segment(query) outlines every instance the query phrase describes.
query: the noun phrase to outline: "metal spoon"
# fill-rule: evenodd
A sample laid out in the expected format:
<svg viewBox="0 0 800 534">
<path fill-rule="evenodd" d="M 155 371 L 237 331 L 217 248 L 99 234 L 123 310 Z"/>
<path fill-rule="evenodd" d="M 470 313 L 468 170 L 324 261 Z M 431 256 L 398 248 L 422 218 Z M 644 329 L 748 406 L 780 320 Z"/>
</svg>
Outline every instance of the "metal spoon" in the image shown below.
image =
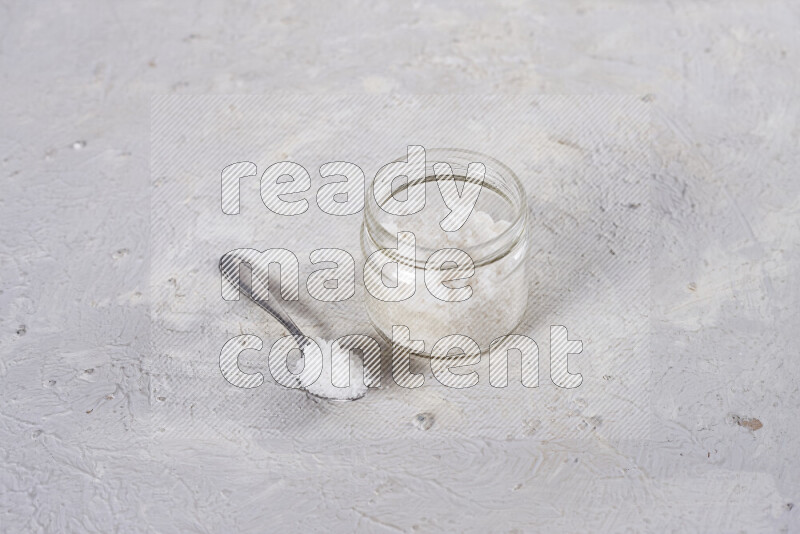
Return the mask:
<svg viewBox="0 0 800 534">
<path fill-rule="evenodd" d="M 280 304 L 276 298 L 264 301 L 253 298 L 252 277 L 257 276 L 251 271 L 250 284 L 239 273 L 240 264 L 244 263 L 249 265 L 249 261 L 234 254 L 225 254 L 220 261 L 219 267 L 222 274 L 229 282 L 238 288 L 240 292 L 278 321 L 294 338 L 303 354 L 306 346 L 310 344 L 309 338 L 303 334 L 300 329 Z M 330 398 L 312 393 L 305 388 L 301 388 L 310 396 L 319 399 L 334 401 L 351 401 L 363 398 L 365 392 L 356 397 L 348 398 Z"/>
</svg>

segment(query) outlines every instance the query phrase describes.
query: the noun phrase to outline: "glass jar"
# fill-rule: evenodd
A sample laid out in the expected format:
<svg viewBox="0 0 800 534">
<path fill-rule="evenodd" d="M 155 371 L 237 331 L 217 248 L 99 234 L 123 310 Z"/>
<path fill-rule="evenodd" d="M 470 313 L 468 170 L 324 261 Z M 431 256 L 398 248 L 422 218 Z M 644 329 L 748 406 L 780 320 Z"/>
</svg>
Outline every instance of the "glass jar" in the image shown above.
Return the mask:
<svg viewBox="0 0 800 534">
<path fill-rule="evenodd" d="M 365 260 L 374 254 L 388 262 L 398 262 L 402 267 L 375 269 L 370 261 L 365 262 L 365 282 L 368 274 L 380 277 L 387 287 L 413 287 L 413 294 L 401 301 L 376 298 L 369 290 L 365 290 L 365 305 L 372 326 L 390 343 L 392 341 L 393 326 L 407 326 L 411 340 L 423 340 L 424 348 L 410 343 L 405 347 L 416 355 L 428 356 L 437 341 L 454 333 L 471 338 L 481 351 L 488 349 L 492 340 L 513 332 L 522 319 L 527 305 L 526 257 L 527 258 L 527 203 L 524 188 L 512 170 L 492 157 L 462 149 L 426 149 L 424 179 L 409 180 L 406 176 L 403 184 L 395 188 L 392 194 L 396 200 L 413 193 L 413 188 L 425 188 L 425 208 L 411 215 L 392 215 L 380 207 L 387 199 L 375 199 L 374 182 L 370 187 L 361 231 L 361 245 Z M 439 224 L 450 211 L 443 200 L 433 166 L 440 161 L 449 164 L 460 192 L 464 184 L 475 180 L 468 177 L 467 168 L 473 162 L 483 163 L 486 171 L 477 201 L 466 222 L 457 231 L 447 232 Z M 433 253 L 440 249 L 459 249 L 470 257 L 474 266 L 471 277 L 437 271 L 436 265 L 427 262 Z M 471 295 L 466 300 L 450 302 L 433 295 L 426 285 L 426 268 L 430 279 L 462 278 L 442 284 L 449 288 L 471 287 Z M 398 232 L 408 231 L 414 234 L 415 251 L 412 254 L 399 250 Z M 439 271 L 446 271 L 457 265 L 451 262 L 440 263 Z M 468 347 L 458 347 L 471 356 L 476 352 Z"/>
</svg>

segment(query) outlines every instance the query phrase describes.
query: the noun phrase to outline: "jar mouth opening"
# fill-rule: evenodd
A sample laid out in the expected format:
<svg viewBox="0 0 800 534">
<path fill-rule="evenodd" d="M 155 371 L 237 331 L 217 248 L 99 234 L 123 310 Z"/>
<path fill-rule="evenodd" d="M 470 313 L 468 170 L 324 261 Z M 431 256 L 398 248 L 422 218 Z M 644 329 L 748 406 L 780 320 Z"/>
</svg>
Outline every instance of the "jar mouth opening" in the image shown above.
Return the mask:
<svg viewBox="0 0 800 534">
<path fill-rule="evenodd" d="M 479 162 L 484 164 L 487 173 L 481 188 L 491 190 L 497 196 L 503 200 L 513 214 L 509 225 L 495 236 L 460 248 L 470 255 L 475 266 L 483 265 L 494 262 L 508 254 L 523 235 L 527 224 L 527 200 L 525 191 L 518 177 L 509 167 L 492 157 L 478 152 L 465 149 L 435 148 L 426 150 L 426 174 L 421 180 L 409 180 L 391 195 L 415 186 L 425 187 L 427 182 L 435 182 L 437 178 L 432 169 L 434 164 L 442 162 L 454 165 L 454 158 L 466 167 L 466 162 Z M 374 180 L 370 183 L 365 215 L 364 232 L 377 248 L 386 249 L 397 248 L 396 234 L 389 231 L 378 219 L 381 208 L 375 196 Z M 432 247 L 417 244 L 416 250 L 422 254 L 421 262 L 418 255 L 416 263 L 424 265 L 424 259 L 437 250 L 450 247 Z M 466 172 L 459 172 L 453 168 L 453 174 L 456 181 L 467 182 Z M 407 161 L 404 156 L 394 162 Z M 505 187 L 497 187 L 496 182 L 500 183 Z M 396 260 L 403 261 L 403 257 Z"/>
</svg>

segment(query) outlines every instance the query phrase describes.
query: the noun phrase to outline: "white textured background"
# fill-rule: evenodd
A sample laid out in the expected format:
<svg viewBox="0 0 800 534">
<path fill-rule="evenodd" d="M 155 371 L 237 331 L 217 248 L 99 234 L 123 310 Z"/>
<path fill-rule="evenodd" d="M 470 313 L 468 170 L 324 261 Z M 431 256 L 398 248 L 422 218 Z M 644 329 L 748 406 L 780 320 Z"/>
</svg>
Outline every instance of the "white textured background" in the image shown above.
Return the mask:
<svg viewBox="0 0 800 534">
<path fill-rule="evenodd" d="M 152 347 L 144 362 L 149 381 L 154 431 L 175 436 L 232 436 L 274 448 L 279 441 L 323 447 L 369 440 L 380 442 L 425 439 L 409 422 L 418 411 L 434 413 L 436 438 L 498 438 L 566 441 L 587 437 L 611 440 L 646 438 L 651 427 L 649 330 L 650 288 L 650 107 L 640 96 L 378 95 L 243 96 L 182 96 L 154 98 L 151 155 L 152 186 L 149 297 Z M 411 391 L 395 385 L 390 368 L 390 347 L 383 346 L 383 387 L 357 403 L 320 406 L 300 392 L 278 386 L 267 371 L 271 345 L 287 331 L 250 301 L 223 302 L 218 267 L 221 254 L 242 247 L 288 249 L 299 259 L 299 299 L 284 306 L 305 333 L 333 339 L 356 332 L 382 339 L 370 324 L 365 310 L 360 235 L 363 213 L 336 217 L 320 211 L 314 196 L 323 181 L 318 166 L 335 158 L 356 162 L 370 180 L 384 164 L 405 153 L 409 140 L 423 145 L 477 148 L 501 158 L 519 177 L 529 203 L 528 270 L 521 287 L 506 282 L 505 294 L 528 290 L 529 308 L 514 331 L 535 339 L 541 353 L 539 389 L 521 387 L 518 356 L 509 367 L 511 386 L 502 389 L 489 386 L 489 355 L 469 368 L 479 373 L 477 387 L 449 391 L 433 377 L 428 359 L 413 361 L 412 371 L 426 375 L 423 387 Z M 298 161 L 312 173 L 307 211 L 290 218 L 267 210 L 259 194 L 259 174 L 240 180 L 240 214 L 227 216 L 220 209 L 220 168 L 248 157 L 263 171 L 276 160 Z M 310 296 L 305 283 L 313 269 L 308 254 L 315 249 L 334 246 L 350 252 L 355 261 L 355 296 L 340 302 L 319 302 Z M 587 347 L 568 366 L 584 376 L 580 387 L 566 392 L 550 381 L 550 325 L 563 325 Z M 243 371 L 266 373 L 267 381 L 260 389 L 242 390 L 222 379 L 219 352 L 226 341 L 243 333 L 260 336 L 264 349 L 240 354 Z M 432 186 L 421 214 L 437 223 L 441 193 Z M 421 337 L 419 318 L 407 316 L 396 319 L 410 325 L 411 336 Z M 484 321 L 494 322 L 501 302 L 483 305 Z M 447 309 L 450 314 L 477 312 Z M 474 280 L 487 276 L 476 269 Z M 458 327 L 446 333 L 465 333 Z"/>
<path fill-rule="evenodd" d="M 0 8 L 0 36 L 2 194 L 0 198 L 0 453 L 0 529 L 7 532 L 208 532 L 320 530 L 349 531 L 613 531 L 790 532 L 800 530 L 800 344 L 795 337 L 800 323 L 800 193 L 799 164 L 800 8 L 787 2 L 499 2 L 491 7 L 457 2 L 376 4 L 360 2 L 262 4 L 235 2 L 4 2 Z M 657 231 L 654 236 L 653 439 L 646 442 L 450 439 L 436 435 L 436 424 L 420 438 L 302 447 L 217 437 L 200 440 L 167 438 L 151 431 L 151 382 L 143 370 L 148 344 L 149 95 L 156 93 L 231 93 L 235 92 L 598 93 L 649 94 L 654 106 Z"/>
</svg>

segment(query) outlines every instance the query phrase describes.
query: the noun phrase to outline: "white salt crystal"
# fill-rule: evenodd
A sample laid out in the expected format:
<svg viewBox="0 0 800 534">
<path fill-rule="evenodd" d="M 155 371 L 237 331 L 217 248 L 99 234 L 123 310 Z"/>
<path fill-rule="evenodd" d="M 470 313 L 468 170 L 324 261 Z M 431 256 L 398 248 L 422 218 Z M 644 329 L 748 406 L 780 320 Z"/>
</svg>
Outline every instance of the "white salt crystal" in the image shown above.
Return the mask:
<svg viewBox="0 0 800 534">
<path fill-rule="evenodd" d="M 493 339 L 509 333 L 516 327 L 527 304 L 527 284 L 523 263 L 526 245 L 522 243 L 513 252 L 493 262 L 476 267 L 474 275 L 467 282 L 473 289 L 471 298 L 461 302 L 445 302 L 433 296 L 426 287 L 423 272 L 418 272 L 415 281 L 400 280 L 401 283 L 414 283 L 416 287 L 412 297 L 398 302 L 385 302 L 368 295 L 366 303 L 368 312 L 374 324 L 387 336 L 391 336 L 393 324 L 408 326 L 413 339 L 424 340 L 427 353 L 437 341 L 446 335 L 459 334 L 468 336 L 485 349 Z M 489 241 L 507 230 L 512 224 L 505 220 L 495 221 L 489 213 L 476 210 L 459 230 L 445 233 L 439 226 L 439 219 L 421 214 L 407 217 L 397 223 L 390 221 L 384 225 L 389 232 L 404 230 L 415 234 L 417 245 L 433 249 L 456 248 L 464 250 Z"/>
</svg>

